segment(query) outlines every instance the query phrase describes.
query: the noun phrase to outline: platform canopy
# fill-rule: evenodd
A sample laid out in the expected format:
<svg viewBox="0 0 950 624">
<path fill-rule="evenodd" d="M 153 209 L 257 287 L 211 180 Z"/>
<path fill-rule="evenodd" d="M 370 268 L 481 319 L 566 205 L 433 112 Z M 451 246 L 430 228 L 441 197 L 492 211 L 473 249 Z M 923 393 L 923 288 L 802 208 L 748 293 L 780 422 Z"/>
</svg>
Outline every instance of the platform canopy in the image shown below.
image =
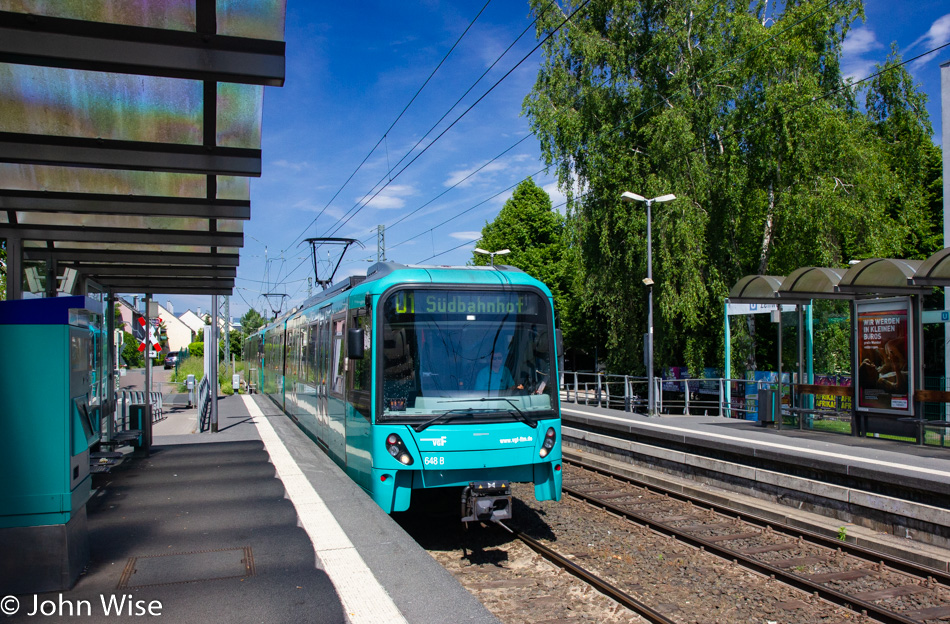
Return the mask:
<svg viewBox="0 0 950 624">
<path fill-rule="evenodd" d="M 843 292 L 849 292 L 857 295 L 908 294 L 920 294 L 922 288 L 914 284 L 914 277 L 923 262 L 918 260 L 871 258 L 862 261 L 849 268 L 839 282 L 839 289 Z"/>
<path fill-rule="evenodd" d="M 729 301 L 733 303 L 781 303 L 777 299 L 779 289 L 785 278 L 781 276 L 759 275 L 748 275 L 739 280 L 730 291 Z"/>
<path fill-rule="evenodd" d="M 0 0 L 0 239 L 7 241 L 9 297 L 19 297 L 24 267 L 36 266 L 49 282 L 71 268 L 106 291 L 147 293 L 231 294 L 234 285 L 244 222 L 250 218 L 249 177 L 260 175 L 263 86 L 282 86 L 285 72 L 284 0 Z"/>
<path fill-rule="evenodd" d="M 914 284 L 922 286 L 945 286 L 950 285 L 950 248 L 944 248 L 935 253 L 922 263 L 917 270 L 914 277 Z"/>
<path fill-rule="evenodd" d="M 794 271 L 784 280 L 778 291 L 779 298 L 783 301 L 793 301 L 807 304 L 813 299 L 850 299 L 853 295 L 839 291 L 839 283 L 847 270 L 823 267 L 802 267 Z"/>
</svg>

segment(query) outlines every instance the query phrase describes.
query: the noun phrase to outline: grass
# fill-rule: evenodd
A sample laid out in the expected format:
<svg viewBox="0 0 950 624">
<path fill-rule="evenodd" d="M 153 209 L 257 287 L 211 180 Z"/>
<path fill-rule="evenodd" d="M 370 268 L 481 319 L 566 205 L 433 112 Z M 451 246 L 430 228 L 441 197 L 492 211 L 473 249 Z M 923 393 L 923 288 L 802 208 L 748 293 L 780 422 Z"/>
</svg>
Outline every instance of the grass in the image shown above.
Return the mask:
<svg viewBox="0 0 950 624">
<path fill-rule="evenodd" d="M 171 381 L 178 383 L 178 392 L 188 392 L 185 383 L 189 374 L 194 375 L 196 383 L 204 376 L 203 365 L 203 359 L 196 357 L 189 357 L 179 363 L 176 371 L 172 376 Z M 220 391 L 226 395 L 232 395 L 235 391 L 232 385 L 232 379 L 230 371 L 230 366 L 225 366 L 224 362 L 219 363 L 218 378 Z M 236 362 L 235 366 L 235 370 L 239 372 L 244 368 L 243 362 Z"/>
</svg>

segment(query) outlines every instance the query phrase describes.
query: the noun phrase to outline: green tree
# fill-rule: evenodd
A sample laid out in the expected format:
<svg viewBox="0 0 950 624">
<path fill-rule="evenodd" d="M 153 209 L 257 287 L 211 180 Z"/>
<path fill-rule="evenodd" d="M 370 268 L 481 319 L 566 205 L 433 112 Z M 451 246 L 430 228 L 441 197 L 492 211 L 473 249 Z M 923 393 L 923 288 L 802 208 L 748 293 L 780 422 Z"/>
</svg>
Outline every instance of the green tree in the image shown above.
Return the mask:
<svg viewBox="0 0 950 624">
<path fill-rule="evenodd" d="M 720 361 L 722 342 L 722 301 L 731 286 L 747 273 L 783 275 L 800 266 L 843 266 L 853 257 L 917 255 L 932 230 L 927 212 L 893 204 L 889 187 L 909 166 L 886 150 L 879 120 L 862 112 L 840 71 L 841 44 L 853 21 L 863 16 L 861 0 L 796 0 L 784 3 L 685 0 L 657 3 L 644 0 L 592 0 L 544 44 L 544 59 L 525 107 L 548 164 L 556 166 L 561 186 L 569 193 L 568 226 L 577 255 L 581 301 L 602 316 L 610 368 L 642 371 L 642 336 L 646 326 L 646 291 L 640 283 L 646 272 L 645 210 L 642 205 L 620 202 L 624 190 L 650 197 L 674 192 L 678 200 L 653 206 L 656 353 L 658 364 L 686 364 L 694 370 Z M 926 111 L 915 102 L 916 87 L 899 80 L 899 88 L 878 88 L 892 103 L 907 103 L 916 113 L 900 127 L 905 136 L 925 128 Z M 560 10 L 547 11 L 547 0 L 530 0 L 540 37 L 551 32 L 584 1 L 571 0 Z M 905 196 L 923 194 L 920 181 L 906 187 Z M 749 316 L 750 353 L 755 353 L 756 330 Z M 912 160 L 913 149 L 900 152 Z"/>
<path fill-rule="evenodd" d="M 195 358 L 202 358 L 204 354 L 204 342 L 196 342 L 189 343 L 188 349 L 191 356 Z"/>
<path fill-rule="evenodd" d="M 246 336 L 251 335 L 264 325 L 266 321 L 262 315 L 253 308 L 251 308 L 241 317 L 240 321 L 242 329 L 242 333 Z"/>
<path fill-rule="evenodd" d="M 231 330 L 228 335 L 229 347 L 230 352 L 235 358 L 240 359 L 242 352 L 244 334 L 237 330 Z"/>
<path fill-rule="evenodd" d="M 139 341 L 129 332 L 123 330 L 123 344 L 121 353 L 122 357 L 129 368 L 136 368 L 143 367 L 145 363 L 143 352 L 139 351 Z"/>
<path fill-rule="evenodd" d="M 567 235 L 564 217 L 553 209 L 550 196 L 529 177 L 518 185 L 495 219 L 484 226 L 477 247 L 491 251 L 509 249 L 511 253 L 504 256 L 496 256 L 495 261 L 517 267 L 546 284 L 552 292 L 561 328 L 564 333 L 566 345 L 570 348 L 586 341 L 587 333 L 579 330 L 585 325 L 577 313 L 579 303 L 574 301 L 571 281 L 574 275 L 568 257 Z M 477 266 L 488 265 L 491 260 L 489 256 L 473 252 L 472 263 Z"/>
</svg>

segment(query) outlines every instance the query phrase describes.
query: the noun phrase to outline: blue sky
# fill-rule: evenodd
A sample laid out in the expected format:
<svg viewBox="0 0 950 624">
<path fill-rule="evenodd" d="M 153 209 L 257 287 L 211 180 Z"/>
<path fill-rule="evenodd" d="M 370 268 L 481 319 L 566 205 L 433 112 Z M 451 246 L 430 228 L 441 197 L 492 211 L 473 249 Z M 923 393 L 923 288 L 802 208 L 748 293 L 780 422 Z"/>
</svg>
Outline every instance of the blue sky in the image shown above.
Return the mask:
<svg viewBox="0 0 950 624">
<path fill-rule="evenodd" d="M 544 174 L 538 145 L 521 113 L 522 100 L 533 84 L 541 54 L 535 52 L 380 192 L 378 184 L 393 167 L 393 175 L 537 45 L 532 27 L 416 150 L 412 147 L 530 24 L 528 5 L 523 0 L 493 0 L 398 122 L 387 131 L 484 4 L 484 1 L 406 0 L 399 2 L 315 2 L 287 0 L 287 76 L 284 88 L 266 88 L 264 101 L 262 178 L 251 180 L 252 219 L 245 227 L 245 242 L 231 307 L 232 316 L 241 316 L 250 304 L 263 313 L 269 309 L 263 293 L 286 293 L 283 311 L 305 300 L 312 271 L 308 246 L 299 244 L 302 238 L 320 236 L 351 237 L 366 241 L 366 249 L 350 248 L 337 276 L 364 271 L 376 257 L 376 226 L 386 224 L 387 260 L 412 264 L 466 264 L 484 222 L 492 220 L 511 193 L 508 189 L 530 174 L 552 195 L 555 205 L 564 202 L 552 175 Z M 846 39 L 843 70 L 858 80 L 886 57 L 893 41 L 906 59 L 950 41 L 950 7 L 945 0 L 868 0 L 865 20 Z M 940 64 L 950 60 L 950 46 L 907 67 L 931 99 L 928 106 L 938 143 L 940 135 Z M 169 297 L 178 313 L 198 307 L 208 310 L 210 297 Z M 343 225 L 340 221 L 351 208 L 366 204 Z M 368 154 L 369 158 L 344 188 L 344 183 Z M 335 254 L 339 248 L 323 248 L 321 255 Z M 483 170 L 461 181 L 482 165 Z"/>
</svg>

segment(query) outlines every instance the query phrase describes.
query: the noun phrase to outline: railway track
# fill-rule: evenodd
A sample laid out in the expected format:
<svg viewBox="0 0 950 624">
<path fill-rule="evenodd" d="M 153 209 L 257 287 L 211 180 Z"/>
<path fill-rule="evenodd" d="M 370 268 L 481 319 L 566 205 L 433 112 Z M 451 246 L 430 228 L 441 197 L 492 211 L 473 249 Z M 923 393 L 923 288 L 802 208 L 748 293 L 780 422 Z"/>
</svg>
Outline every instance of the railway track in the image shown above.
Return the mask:
<svg viewBox="0 0 950 624">
<path fill-rule="evenodd" d="M 740 564 L 753 571 L 880 622 L 906 624 L 936 621 L 950 616 L 950 574 L 830 538 L 668 491 L 571 460 L 565 462 L 571 470 L 565 474 L 563 491 L 570 496 L 699 549 Z"/>
<path fill-rule="evenodd" d="M 496 523 L 519 539 L 530 548 L 550 562 L 588 584 L 599 592 L 609 597 L 646 620 L 654 624 L 676 624 L 675 620 L 671 619 L 630 595 L 599 576 L 579 565 L 567 557 L 520 531 L 511 528 L 501 522 Z"/>
</svg>

